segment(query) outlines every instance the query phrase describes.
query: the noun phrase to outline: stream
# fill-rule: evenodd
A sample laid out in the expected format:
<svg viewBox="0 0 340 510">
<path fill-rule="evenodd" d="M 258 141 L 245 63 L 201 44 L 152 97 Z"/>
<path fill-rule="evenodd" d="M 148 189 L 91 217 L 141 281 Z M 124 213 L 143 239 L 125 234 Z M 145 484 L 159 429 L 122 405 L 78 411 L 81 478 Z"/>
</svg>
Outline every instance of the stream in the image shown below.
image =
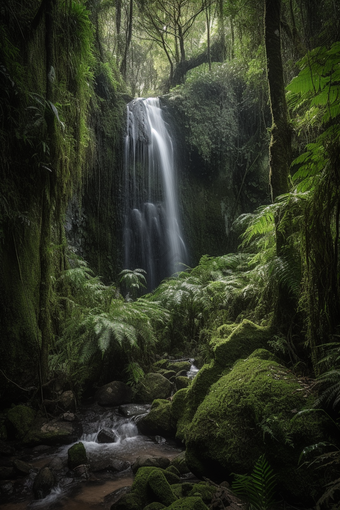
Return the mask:
<svg viewBox="0 0 340 510">
<path fill-rule="evenodd" d="M 4 510 L 42 509 L 93 510 L 101 509 L 109 510 L 112 504 L 119 498 L 125 487 L 132 485 L 133 477 L 132 464 L 140 457 L 166 458 L 170 460 L 180 454 L 183 449 L 173 440 L 166 439 L 160 436 L 146 436 L 139 433 L 137 426 L 138 419 L 149 412 L 151 405 L 128 404 L 112 408 L 105 408 L 95 404 L 91 403 L 82 405 L 77 412 L 77 416 L 82 424 L 83 432 L 79 439 L 85 446 L 89 466 L 88 470 L 81 466 L 79 471 L 70 471 L 67 465 L 68 451 L 72 444 L 56 447 L 41 445 L 31 448 L 25 448 L 15 454 L 18 458 L 30 464 L 33 468 L 27 477 L 18 479 L 14 482 L 14 493 L 7 502 L 0 505 Z M 33 482 L 38 470 L 46 466 L 50 467 L 57 475 L 57 484 L 45 499 L 35 500 L 32 492 Z M 109 443 L 101 443 L 98 434 L 103 429 L 113 432 L 116 437 L 115 442 Z M 199 370 L 193 364 L 187 376 L 193 378 Z"/>
</svg>

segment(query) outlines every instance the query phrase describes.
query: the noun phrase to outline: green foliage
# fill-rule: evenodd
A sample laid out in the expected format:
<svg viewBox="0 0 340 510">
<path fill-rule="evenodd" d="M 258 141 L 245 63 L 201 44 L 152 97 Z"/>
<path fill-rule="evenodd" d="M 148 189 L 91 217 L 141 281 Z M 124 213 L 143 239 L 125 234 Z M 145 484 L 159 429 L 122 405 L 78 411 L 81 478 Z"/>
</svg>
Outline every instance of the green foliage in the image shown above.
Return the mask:
<svg viewBox="0 0 340 510">
<path fill-rule="evenodd" d="M 142 269 L 137 268 L 133 270 L 126 269 L 122 270 L 119 274 L 120 277 L 119 282 L 135 299 L 141 289 L 146 288 L 147 281 L 144 275 L 146 271 Z"/>
<path fill-rule="evenodd" d="M 235 475 L 235 479 L 232 484 L 232 489 L 234 493 L 244 499 L 250 504 L 250 508 L 256 510 L 270 510 L 275 503 L 275 488 L 276 484 L 274 472 L 263 454 L 261 455 L 257 461 L 251 474 L 252 475 Z"/>
<path fill-rule="evenodd" d="M 126 374 L 127 373 L 128 377 L 127 384 L 133 387 L 137 386 L 138 384 L 143 378 L 145 374 L 143 369 L 141 367 L 138 362 L 130 362 L 125 369 Z"/>
<path fill-rule="evenodd" d="M 150 353 L 150 347 L 156 344 L 156 328 L 164 327 L 168 319 L 168 314 L 158 303 L 150 302 L 142 297 L 136 301 L 126 302 L 113 286 L 106 286 L 101 282 L 99 277 L 93 275 L 86 262 L 80 259 L 73 259 L 73 267 L 64 271 L 56 283 L 59 287 L 61 311 L 64 308 L 65 318 L 59 339 L 56 344 L 56 349 L 51 361 L 54 368 L 59 364 L 71 379 L 74 384 L 79 390 L 89 374 L 89 365 L 97 359 L 99 354 L 103 357 L 116 350 L 124 352 L 131 361 L 127 368 L 130 382 L 134 385 L 144 375 L 140 366 L 133 360 L 138 357 L 140 362 L 148 360 Z M 145 276 L 137 272 L 143 279 Z"/>
<path fill-rule="evenodd" d="M 213 64 L 212 72 L 208 72 L 200 67 L 190 72 L 185 84 L 172 90 L 172 94 L 183 117 L 184 126 L 187 130 L 187 141 L 201 156 L 206 161 L 212 161 L 212 155 L 225 146 L 234 147 L 237 134 L 236 100 L 232 77 L 227 64 Z"/>
</svg>

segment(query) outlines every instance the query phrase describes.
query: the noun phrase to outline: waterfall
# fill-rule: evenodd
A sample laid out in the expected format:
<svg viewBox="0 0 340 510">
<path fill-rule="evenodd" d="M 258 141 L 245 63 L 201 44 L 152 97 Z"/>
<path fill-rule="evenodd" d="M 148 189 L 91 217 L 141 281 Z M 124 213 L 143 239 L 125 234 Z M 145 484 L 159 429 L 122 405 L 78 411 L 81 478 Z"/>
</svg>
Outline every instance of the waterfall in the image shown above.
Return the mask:
<svg viewBox="0 0 340 510">
<path fill-rule="evenodd" d="M 124 206 L 124 268 L 129 269 L 142 268 L 147 272 L 148 290 L 154 289 L 162 279 L 184 269 L 181 264 L 187 262 L 186 248 L 181 233 L 178 210 L 173 143 L 167 126 L 163 119 L 159 99 L 154 98 L 132 100 L 127 106 L 127 129 L 125 141 Z"/>
</svg>

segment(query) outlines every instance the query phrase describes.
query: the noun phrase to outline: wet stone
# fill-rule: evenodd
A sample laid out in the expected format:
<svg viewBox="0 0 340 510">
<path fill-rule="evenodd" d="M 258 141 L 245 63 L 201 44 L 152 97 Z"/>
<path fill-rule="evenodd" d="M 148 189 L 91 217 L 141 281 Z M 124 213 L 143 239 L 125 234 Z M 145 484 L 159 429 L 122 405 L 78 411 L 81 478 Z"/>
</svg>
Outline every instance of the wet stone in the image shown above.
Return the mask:
<svg viewBox="0 0 340 510">
<path fill-rule="evenodd" d="M 102 428 L 98 434 L 97 439 L 98 444 L 99 443 L 113 443 L 118 441 L 118 435 L 111 429 L 107 428 Z"/>
</svg>

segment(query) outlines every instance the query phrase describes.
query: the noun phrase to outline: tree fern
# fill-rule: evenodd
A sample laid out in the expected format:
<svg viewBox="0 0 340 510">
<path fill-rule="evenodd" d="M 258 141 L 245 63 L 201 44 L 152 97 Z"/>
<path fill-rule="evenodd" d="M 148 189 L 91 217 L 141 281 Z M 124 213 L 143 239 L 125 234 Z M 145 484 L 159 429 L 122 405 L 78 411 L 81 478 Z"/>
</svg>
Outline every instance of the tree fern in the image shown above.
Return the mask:
<svg viewBox="0 0 340 510">
<path fill-rule="evenodd" d="M 270 510 L 276 502 L 274 498 L 275 494 L 276 482 L 275 475 L 264 455 L 261 455 L 255 465 L 251 475 L 235 475 L 235 479 L 232 485 L 232 491 L 238 496 L 247 501 L 252 509 L 257 510 Z"/>
</svg>

